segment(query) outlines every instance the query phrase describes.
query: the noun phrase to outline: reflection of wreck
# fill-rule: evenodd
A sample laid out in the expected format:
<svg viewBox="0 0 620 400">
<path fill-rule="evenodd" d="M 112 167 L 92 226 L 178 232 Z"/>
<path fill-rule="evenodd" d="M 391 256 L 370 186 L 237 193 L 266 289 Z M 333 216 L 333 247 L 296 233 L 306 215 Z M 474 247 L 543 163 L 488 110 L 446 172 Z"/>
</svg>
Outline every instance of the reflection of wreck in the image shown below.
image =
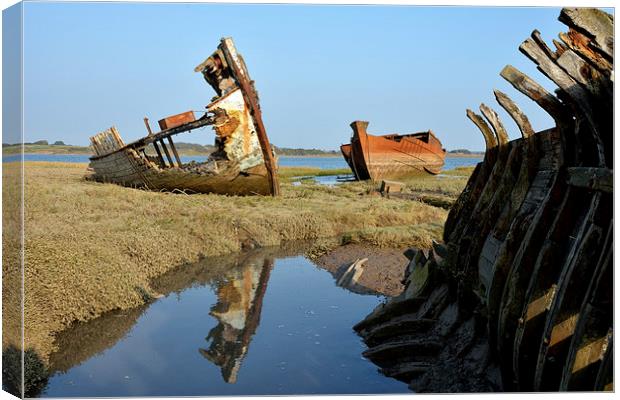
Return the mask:
<svg viewBox="0 0 620 400">
<path fill-rule="evenodd" d="M 227 383 L 235 383 L 241 363 L 248 350 L 250 342 L 259 324 L 263 300 L 271 271 L 273 267 L 273 260 L 268 258 L 261 264 L 247 262 L 242 268 L 235 271 L 236 276 L 230 279 L 218 287 L 218 301 L 212 308 L 210 314 L 220 321 L 218 325 L 211 330 L 206 339 L 211 341 L 208 349 L 198 349 L 202 355 L 221 368 L 222 376 Z"/>
<path fill-rule="evenodd" d="M 258 97 L 241 55 L 237 53 L 231 38 L 224 38 L 214 53 L 194 70 L 203 74 L 206 81 L 213 87 L 217 94 L 212 103 L 207 106 L 207 113 L 196 120 L 192 111 L 159 120 L 161 131 L 156 133 L 152 132 L 145 117 L 149 135 L 126 145 L 113 127 L 90 138 L 95 155 L 90 159 L 90 166 L 94 172 L 90 179 L 105 182 L 111 182 L 127 186 L 161 190 L 183 190 L 193 192 L 209 192 L 225 194 L 277 194 L 279 190 L 274 156 L 262 122 Z M 207 126 L 212 124 L 217 135 L 215 143 L 218 150 L 211 154 L 206 162 L 183 164 L 172 140 L 173 135 Z M 147 155 L 146 150 L 152 151 L 152 155 Z"/>
<path fill-rule="evenodd" d="M 448 214 L 444 229 L 444 244 L 436 244 L 431 250 L 416 252 L 407 268 L 404 292 L 376 310 L 355 327 L 370 348 L 364 353 L 387 375 L 408 382 L 415 391 L 449 392 L 502 390 L 515 391 L 613 391 L 613 313 L 614 309 L 613 266 L 613 67 L 614 17 L 598 9 L 562 9 L 559 20 L 569 26 L 568 33 L 561 33 L 553 51 L 536 31 L 518 47 L 558 87 L 553 94 L 514 67 L 506 65 L 501 74 L 512 86 L 538 104 L 554 119 L 556 127 L 536 133 L 523 113 L 507 95 L 495 90 L 495 97 L 520 129 L 521 138 L 509 141 L 506 128 L 495 111 L 481 104 L 481 116 L 468 109 L 468 116 L 482 132 L 487 146 L 484 160 L 477 165 L 464 190 Z"/>
<path fill-rule="evenodd" d="M 439 173 L 444 164 L 445 152 L 440 142 L 431 131 L 403 135 L 395 134 L 377 136 L 368 134 L 366 130 L 369 122 L 361 121 L 354 121 L 351 125 L 353 132 L 350 144 L 341 145 L 341 151 L 347 163 L 358 180 L 366 180 L 371 179 L 375 181 L 390 178 L 395 178 L 426 173 L 435 174 Z"/>
</svg>

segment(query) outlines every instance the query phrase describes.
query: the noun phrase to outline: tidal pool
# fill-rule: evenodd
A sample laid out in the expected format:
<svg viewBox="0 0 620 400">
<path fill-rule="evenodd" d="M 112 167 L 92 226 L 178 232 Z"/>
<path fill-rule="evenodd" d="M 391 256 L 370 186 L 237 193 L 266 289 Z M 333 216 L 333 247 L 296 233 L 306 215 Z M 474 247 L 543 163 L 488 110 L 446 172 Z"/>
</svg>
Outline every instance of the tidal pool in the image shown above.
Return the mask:
<svg viewBox="0 0 620 400">
<path fill-rule="evenodd" d="M 91 322 L 80 324 L 62 333 L 57 339 L 60 349 L 51 359 L 52 374 L 41 397 L 171 396 L 403 393 L 409 393 L 406 384 L 380 375 L 375 365 L 361 356 L 365 346 L 351 328 L 384 299 L 376 296 L 357 294 L 337 286 L 332 275 L 305 258 L 270 250 L 261 250 L 231 257 L 208 260 L 194 265 L 181 267 L 159 279 L 154 285 L 164 296 L 141 308 L 108 314 Z"/>
</svg>

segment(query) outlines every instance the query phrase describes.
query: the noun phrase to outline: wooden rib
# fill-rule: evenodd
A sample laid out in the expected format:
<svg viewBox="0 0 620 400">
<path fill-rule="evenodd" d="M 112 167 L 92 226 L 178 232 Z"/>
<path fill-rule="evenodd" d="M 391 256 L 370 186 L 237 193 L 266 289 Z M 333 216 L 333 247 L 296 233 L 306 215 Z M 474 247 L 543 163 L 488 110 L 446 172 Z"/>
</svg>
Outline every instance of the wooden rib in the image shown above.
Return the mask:
<svg viewBox="0 0 620 400">
<path fill-rule="evenodd" d="M 589 201 L 581 205 L 577 215 L 582 214 L 584 219 L 577 227 L 568 253 L 564 263 L 556 263 L 560 274 L 557 279 L 557 291 L 547 316 L 543 333 L 543 342 L 539 351 L 534 382 L 534 390 L 558 390 L 561 377 L 561 370 L 555 369 L 550 365 L 548 355 L 554 345 L 553 340 L 572 337 L 576 324 L 561 325 L 563 316 L 577 314 L 582 306 L 588 286 L 583 284 L 584 279 L 591 278 L 592 272 L 589 267 L 593 257 L 601 251 L 601 246 L 604 239 L 603 229 L 595 223 L 606 216 L 607 206 L 601 192 L 596 192 Z M 569 349 L 560 352 L 556 350 L 553 354 L 557 365 L 563 366 Z"/>
<path fill-rule="evenodd" d="M 557 54 L 550 49 L 546 43 L 542 38 L 539 31 L 538 30 L 534 30 L 531 35 L 531 36 L 534 40 L 544 52 L 550 59 L 554 60 L 558 58 L 558 54 Z"/>
<path fill-rule="evenodd" d="M 512 355 L 506 358 L 512 361 L 512 370 L 521 388 L 531 388 L 534 377 L 534 364 L 542 339 L 540 320 L 547 312 L 545 309 L 538 319 L 526 321 L 528 305 L 558 282 L 555 277 L 560 274 L 557 267 L 558 259 L 562 254 L 560 249 L 568 240 L 567 232 L 572 231 L 574 222 L 571 216 L 576 215 L 579 210 L 577 206 L 584 201 L 583 193 L 567 187 L 563 179 L 556 179 L 553 187 L 549 193 L 550 198 L 539 211 L 541 215 L 534 219 L 529 230 L 532 235 L 524 239 L 513 262 L 510 279 L 504 290 L 501 320 L 506 326 L 498 340 L 504 340 L 507 351 L 512 349 Z M 527 342 L 526 337 L 536 338 Z M 558 197 L 562 199 L 558 207 Z M 510 340 L 506 341 L 506 335 Z"/>
<path fill-rule="evenodd" d="M 524 54 L 538 65 L 538 69 L 561 88 L 579 108 L 584 116 L 590 124 L 592 131 L 592 142 L 596 149 L 598 160 L 594 161 L 600 166 L 605 166 L 605 158 L 600 133 L 600 124 L 605 121 L 600 121 L 596 118 L 596 114 L 592 108 L 591 101 L 586 90 L 571 77 L 559 66 L 547 57 L 538 45 L 531 39 L 526 39 L 519 48 Z"/>
<path fill-rule="evenodd" d="M 482 117 L 476 114 L 471 110 L 467 108 L 466 113 L 467 117 L 476 125 L 483 135 L 485 142 L 487 151 L 492 148 L 497 147 L 498 143 L 495 136 L 491 130 L 488 125 Z"/>
<path fill-rule="evenodd" d="M 562 125 L 564 122 L 565 115 L 563 107 L 559 100 L 553 95 L 547 91 L 540 85 L 526 75 L 510 65 L 508 65 L 501 71 L 500 75 L 512 85 L 516 89 L 534 101 L 549 114 L 550 114 L 558 126 Z"/>
<path fill-rule="evenodd" d="M 595 8 L 563 8 L 559 17 L 559 20 L 569 26 L 593 38 L 592 47 L 600 51 L 611 60 L 613 60 L 614 40 L 614 27 L 613 19 L 609 14 Z"/>
<path fill-rule="evenodd" d="M 509 142 L 509 137 L 499 116 L 494 110 L 484 104 L 480 104 L 480 110 L 484 116 L 489 122 L 493 128 L 499 144 L 504 145 Z"/>
<path fill-rule="evenodd" d="M 527 138 L 535 133 L 527 117 L 511 99 L 507 95 L 502 92 L 498 90 L 494 90 L 495 97 L 498 102 L 507 112 L 516 123 L 520 131 L 523 138 Z"/>
<path fill-rule="evenodd" d="M 585 92 L 565 71 L 546 55 L 544 51 L 535 40 L 528 38 L 520 45 L 519 50 L 537 65 L 542 73 L 555 83 L 563 90 L 570 95 L 571 99 L 581 108 L 584 113 L 591 112 L 591 107 Z"/>
<path fill-rule="evenodd" d="M 516 142 L 513 141 L 499 147 L 499 155 L 491 173 L 476 203 L 470 218 L 462 231 L 464 240 L 459 240 L 457 247 L 457 260 L 464 284 L 476 287 L 476 281 L 478 277 L 478 260 L 486 238 L 501 210 L 500 205 L 512 188 L 512 184 L 504 184 L 508 182 L 514 183 L 513 171 L 518 170 L 521 160 L 521 152 Z"/>
<path fill-rule="evenodd" d="M 506 361 L 506 365 L 511 365 L 511 352 L 503 344 L 507 324 L 499 317 L 505 315 L 506 301 L 504 294 L 508 280 L 513 277 L 514 273 L 513 259 L 519 254 L 520 247 L 526 243 L 531 243 L 531 229 L 541 222 L 541 214 L 536 211 L 540 208 L 544 209 L 548 201 L 554 197 L 549 195 L 554 185 L 556 175 L 555 171 L 546 169 L 545 165 L 557 165 L 552 159 L 556 156 L 551 145 L 557 138 L 553 131 L 542 132 L 523 140 L 523 159 L 520 172 L 509 199 L 496 223 L 493 231 L 488 240 L 493 239 L 502 241 L 493 259 L 488 261 L 492 265 L 491 269 L 494 273 L 488 291 L 487 301 L 489 336 L 489 341 L 491 345 L 506 351 L 500 357 Z M 521 311 L 522 306 L 518 305 L 514 309 Z M 484 249 L 479 262 L 484 263 L 483 257 Z M 522 264 L 518 263 L 516 267 L 523 268 Z M 508 297 L 511 301 L 516 298 Z"/>
<path fill-rule="evenodd" d="M 528 158 L 528 149 L 536 145 L 521 141 L 514 141 L 515 145 L 506 163 L 501 181 L 487 210 L 482 221 L 485 228 L 482 232 L 482 243 L 480 253 L 477 262 L 479 279 L 486 289 L 485 295 L 490 309 L 489 298 L 494 290 L 493 286 L 503 286 L 503 281 L 506 274 L 496 260 L 512 221 L 526 195 L 532 172 L 529 163 L 533 161 Z M 472 244 L 472 249 L 476 248 Z"/>
<path fill-rule="evenodd" d="M 588 63 L 581 57 L 571 50 L 566 50 L 556 61 L 573 79 L 579 83 L 595 97 L 608 96 L 612 96 L 613 92 L 613 88 L 607 84 L 607 79 L 595 68 Z M 608 105 L 604 103 L 601 105 Z"/>
</svg>

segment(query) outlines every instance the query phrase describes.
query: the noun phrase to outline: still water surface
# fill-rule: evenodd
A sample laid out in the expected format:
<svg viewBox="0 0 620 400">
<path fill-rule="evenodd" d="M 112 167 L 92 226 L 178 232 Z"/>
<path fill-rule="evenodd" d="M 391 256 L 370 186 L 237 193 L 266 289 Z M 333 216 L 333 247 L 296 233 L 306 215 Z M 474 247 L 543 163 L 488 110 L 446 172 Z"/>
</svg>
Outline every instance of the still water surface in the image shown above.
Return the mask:
<svg viewBox="0 0 620 400">
<path fill-rule="evenodd" d="M 197 396 L 220 395 L 407 393 L 405 384 L 378 374 L 376 366 L 360 356 L 365 347 L 351 328 L 383 300 L 378 296 L 356 294 L 337 286 L 331 273 L 317 267 L 304 257 L 259 250 L 255 252 L 183 267 L 161 278 L 155 288 L 165 296 L 142 308 L 111 314 L 68 330 L 59 337 L 60 351 L 52 356 L 52 368 L 56 371 L 41 396 Z"/>
</svg>

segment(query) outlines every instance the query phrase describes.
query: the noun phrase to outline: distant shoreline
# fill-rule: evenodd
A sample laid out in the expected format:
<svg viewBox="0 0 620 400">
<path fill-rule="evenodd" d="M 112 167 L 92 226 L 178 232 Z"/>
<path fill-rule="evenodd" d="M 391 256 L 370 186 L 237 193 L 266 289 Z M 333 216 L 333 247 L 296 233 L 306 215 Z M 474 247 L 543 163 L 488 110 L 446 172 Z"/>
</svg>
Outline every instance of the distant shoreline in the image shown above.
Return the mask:
<svg viewBox="0 0 620 400">
<path fill-rule="evenodd" d="M 89 147 L 83 146 L 59 145 L 32 145 L 24 145 L 25 155 L 65 155 L 69 156 L 80 155 L 84 155 L 91 156 L 92 152 Z M 317 149 L 291 149 L 283 148 L 275 150 L 278 157 L 313 158 L 340 158 L 343 156 L 339 153 L 326 151 L 317 153 Z M 209 156 L 212 152 L 212 148 L 207 151 L 200 151 L 203 149 L 187 148 L 182 148 L 186 146 L 201 146 L 191 144 L 177 143 L 178 153 L 182 156 Z M 470 153 L 446 153 L 446 158 L 483 158 L 484 152 L 472 152 Z M 3 148 L 3 156 L 18 155 L 20 154 L 18 145 L 5 145 Z M 289 154 L 292 152 L 302 152 L 307 150 L 309 154 Z"/>
<path fill-rule="evenodd" d="M 278 155 L 278 158 L 341 158 L 341 155 L 336 155 L 327 154 L 323 155 Z M 92 153 L 68 153 L 46 152 L 25 152 L 24 155 L 56 155 L 75 156 L 92 155 Z M 483 158 L 485 154 L 475 154 L 455 153 L 447 154 L 445 158 Z M 186 153 L 180 152 L 179 155 L 182 156 L 207 156 L 210 154 L 190 153 Z M 21 153 L 9 153 L 7 154 L 3 154 L 3 156 L 15 156 Z"/>
</svg>

